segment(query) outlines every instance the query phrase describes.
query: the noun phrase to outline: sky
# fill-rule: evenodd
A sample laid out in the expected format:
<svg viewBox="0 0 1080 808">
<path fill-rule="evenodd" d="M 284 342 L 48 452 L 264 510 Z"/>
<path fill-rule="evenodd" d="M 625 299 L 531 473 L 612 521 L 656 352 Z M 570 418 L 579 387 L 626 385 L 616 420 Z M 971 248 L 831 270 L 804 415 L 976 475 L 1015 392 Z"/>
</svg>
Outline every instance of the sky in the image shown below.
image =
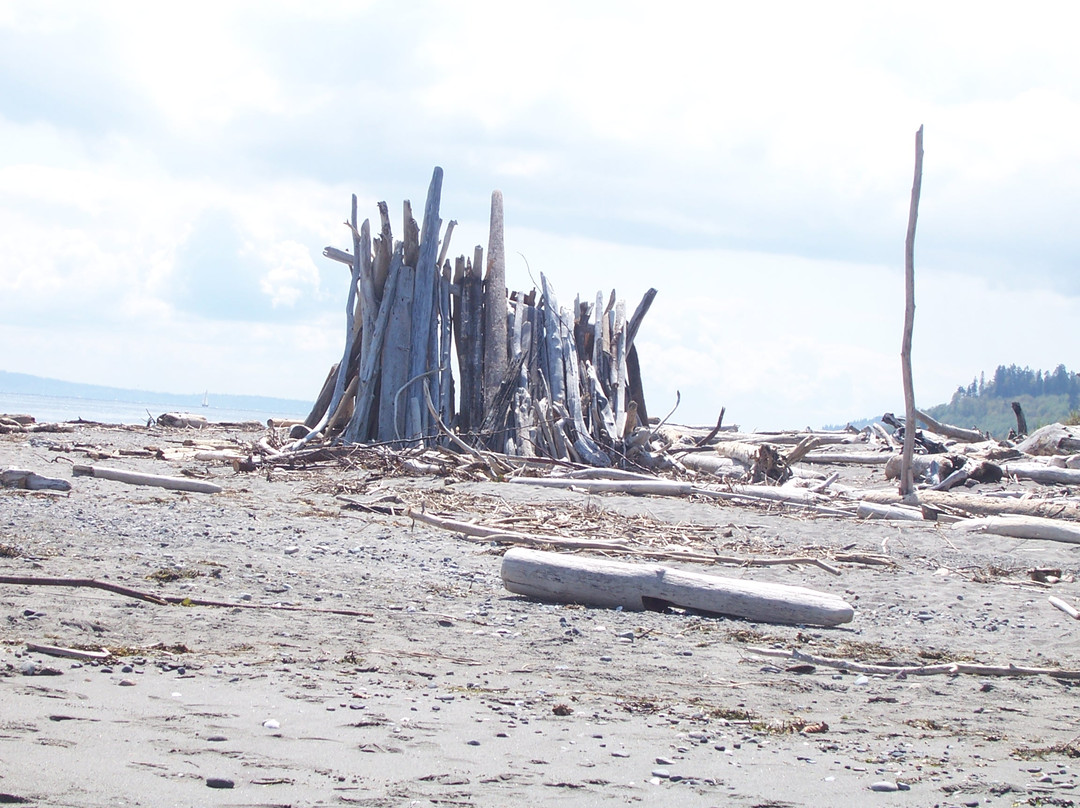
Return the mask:
<svg viewBox="0 0 1080 808">
<path fill-rule="evenodd" d="M 930 407 L 999 364 L 1080 370 L 1080 227 L 1080 61 L 1074 56 L 1080 6 L 1064 3 L 852 3 L 438 2 L 61 2 L 0 2 L 0 370 L 166 392 L 215 392 L 313 399 L 343 347 L 347 270 L 321 256 L 324 246 L 351 247 L 344 221 L 356 193 L 362 217 L 378 222 L 377 201 L 387 200 L 397 236 L 402 199 L 420 209 L 435 165 L 444 168 L 442 219 L 457 221 L 450 256 L 487 244 L 491 191 L 504 194 L 508 287 L 526 292 L 546 274 L 563 303 L 615 290 L 631 310 L 650 286 L 659 292 L 637 338 L 649 410 L 681 423 L 735 423 L 746 429 L 814 428 L 904 409 L 900 357 L 904 311 L 904 252 L 918 127 L 925 126 L 922 192 L 915 249 L 916 305 L 912 368 L 917 406 Z"/>
</svg>

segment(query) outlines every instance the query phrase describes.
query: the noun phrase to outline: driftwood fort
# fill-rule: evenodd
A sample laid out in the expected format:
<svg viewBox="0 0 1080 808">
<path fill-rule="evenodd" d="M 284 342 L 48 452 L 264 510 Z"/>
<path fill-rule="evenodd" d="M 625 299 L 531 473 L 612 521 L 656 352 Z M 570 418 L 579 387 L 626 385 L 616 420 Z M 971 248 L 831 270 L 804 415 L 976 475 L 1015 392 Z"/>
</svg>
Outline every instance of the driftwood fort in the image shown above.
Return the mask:
<svg viewBox="0 0 1080 808">
<path fill-rule="evenodd" d="M 379 203 L 380 231 L 373 236 L 369 220 L 359 221 L 355 194 L 349 223 L 352 251 L 327 246 L 323 255 L 348 266 L 351 276 L 346 307 L 345 344 L 341 360 L 331 368 L 314 407 L 295 439 L 294 450 L 315 439 L 347 443 L 379 443 L 402 447 L 430 447 L 452 443 L 517 456 L 537 456 L 601 466 L 620 465 L 630 456 L 648 465 L 646 445 L 648 419 L 634 339 L 656 293 L 650 288 L 631 315 L 614 293 L 561 308 L 552 283 L 542 274 L 540 291 L 506 292 L 502 194 L 493 192 L 487 253 L 478 245 L 471 255 L 448 259 L 454 220 L 444 226 L 439 214 L 443 170 L 435 168 L 419 226 L 405 200 L 401 240 L 394 240 L 387 203 Z"/>
</svg>

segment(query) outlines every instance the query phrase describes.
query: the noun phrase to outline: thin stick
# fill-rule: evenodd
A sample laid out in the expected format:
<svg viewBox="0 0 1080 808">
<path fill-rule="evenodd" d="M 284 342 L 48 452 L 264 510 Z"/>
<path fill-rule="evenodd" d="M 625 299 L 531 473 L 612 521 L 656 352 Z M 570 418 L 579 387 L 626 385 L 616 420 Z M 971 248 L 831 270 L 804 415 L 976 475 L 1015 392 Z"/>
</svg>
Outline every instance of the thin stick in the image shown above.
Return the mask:
<svg viewBox="0 0 1080 808">
<path fill-rule="evenodd" d="M 916 429 L 916 414 L 911 361 L 912 339 L 915 307 L 914 296 L 914 242 L 921 186 L 923 153 L 923 126 L 916 132 L 916 147 L 914 181 L 912 190 L 905 250 L 905 317 L 901 356 L 906 415 L 904 444 L 902 456 L 900 494 L 905 497 L 914 492 L 914 478 L 911 464 L 913 455 Z"/>
</svg>

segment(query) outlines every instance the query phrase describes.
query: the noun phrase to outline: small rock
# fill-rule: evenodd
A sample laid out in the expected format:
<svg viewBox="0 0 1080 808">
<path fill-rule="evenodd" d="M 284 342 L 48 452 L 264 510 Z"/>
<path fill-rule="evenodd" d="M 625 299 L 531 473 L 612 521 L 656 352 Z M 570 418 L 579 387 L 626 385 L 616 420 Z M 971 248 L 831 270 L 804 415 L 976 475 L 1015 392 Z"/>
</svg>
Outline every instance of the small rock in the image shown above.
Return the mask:
<svg viewBox="0 0 1080 808">
<path fill-rule="evenodd" d="M 666 779 L 670 779 L 671 775 L 666 769 L 658 768 L 651 771 L 651 776 L 654 778 Z"/>
<path fill-rule="evenodd" d="M 674 765 L 672 760 L 667 759 L 662 757 L 658 757 L 654 759 L 657 766 L 669 766 Z"/>
<path fill-rule="evenodd" d="M 280 729 L 280 722 L 274 719 L 268 719 L 263 722 L 262 727 L 269 729 Z"/>
<path fill-rule="evenodd" d="M 284 553 L 287 555 L 292 555 L 298 553 L 300 548 L 297 546 L 291 546 L 284 549 Z"/>
<path fill-rule="evenodd" d="M 135 686 L 135 682 L 129 679 L 123 679 L 118 682 L 118 686 Z"/>
<path fill-rule="evenodd" d="M 870 785 L 870 790 L 878 792 L 895 792 L 900 790 L 896 783 L 888 781 L 878 781 Z"/>
<path fill-rule="evenodd" d="M 473 739 L 468 741 L 467 740 L 467 745 L 474 746 L 479 746 L 481 741 Z"/>
<path fill-rule="evenodd" d="M 235 787 L 235 783 L 232 779 L 213 777 L 208 777 L 206 780 L 206 787 L 218 789 L 231 789 Z"/>
</svg>

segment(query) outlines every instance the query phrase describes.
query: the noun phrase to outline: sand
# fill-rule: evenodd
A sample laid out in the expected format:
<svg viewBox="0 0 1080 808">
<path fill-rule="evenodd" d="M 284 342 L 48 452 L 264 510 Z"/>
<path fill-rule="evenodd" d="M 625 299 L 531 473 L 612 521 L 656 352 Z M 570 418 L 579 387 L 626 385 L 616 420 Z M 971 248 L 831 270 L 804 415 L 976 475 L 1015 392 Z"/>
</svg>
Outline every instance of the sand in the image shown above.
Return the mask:
<svg viewBox="0 0 1080 808">
<path fill-rule="evenodd" d="M 95 463 L 167 476 L 195 469 L 224 486 L 221 494 L 179 493 L 80 476 L 66 495 L 0 489 L 0 575 L 102 580 L 161 596 L 219 601 L 236 606 L 159 605 L 97 589 L 0 584 L 0 803 L 52 806 L 583 805 L 788 806 L 1073 805 L 1079 752 L 1076 684 L 1050 677 L 864 675 L 753 654 L 752 647 L 795 648 L 812 655 L 900 665 L 956 661 L 1080 670 L 1079 624 L 1048 603 L 1049 594 L 1076 603 L 1076 546 L 951 532 L 929 523 L 872 522 L 678 498 L 598 496 L 447 478 L 400 476 L 391 464 L 236 474 L 228 465 L 150 456 L 145 446 L 173 457 L 191 431 L 79 425 L 74 433 L 0 435 L 0 465 L 68 479 L 72 463 Z M 857 608 L 853 622 L 834 629 L 769 625 L 681 612 L 625 612 L 532 602 L 504 591 L 499 574 L 501 548 L 392 516 L 347 508 L 337 494 L 526 527 L 592 523 L 591 536 L 655 536 L 659 542 L 732 554 L 831 554 L 840 549 L 888 555 L 895 567 L 840 563 L 839 577 L 815 567 L 692 567 L 734 577 L 804 586 L 842 596 Z M 108 660 L 77 660 L 28 651 L 27 643 L 111 651 Z M 1028 580 L 1031 568 L 1061 568 L 1064 580 L 1047 587 Z M 218 426 L 212 439 L 251 443 L 260 433 Z M 861 480 L 885 485 L 879 471 L 855 470 Z"/>
</svg>

